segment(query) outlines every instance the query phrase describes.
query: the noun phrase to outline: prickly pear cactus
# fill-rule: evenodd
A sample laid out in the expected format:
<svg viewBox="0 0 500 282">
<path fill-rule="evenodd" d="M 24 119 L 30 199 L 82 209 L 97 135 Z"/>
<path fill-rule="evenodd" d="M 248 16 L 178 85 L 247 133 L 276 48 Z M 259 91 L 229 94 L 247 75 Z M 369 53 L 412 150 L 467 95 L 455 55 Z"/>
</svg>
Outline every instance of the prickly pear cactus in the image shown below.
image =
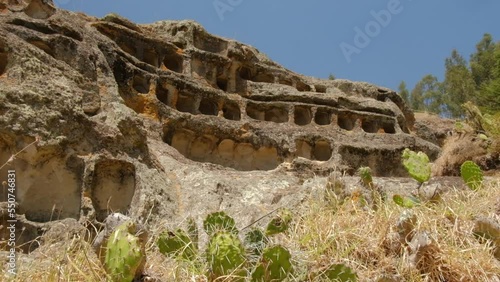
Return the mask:
<svg viewBox="0 0 500 282">
<path fill-rule="evenodd" d="M 264 251 L 262 256 L 261 261 L 252 274 L 252 281 L 260 282 L 269 281 L 283 281 L 288 275 L 292 273 L 293 269 L 291 262 L 291 256 L 288 250 L 278 245 L 273 247 L 267 248 Z"/>
<path fill-rule="evenodd" d="M 221 212 L 217 212 L 209 214 L 204 221 L 203 226 L 206 233 L 211 236 L 215 233 L 221 231 L 225 231 L 230 232 L 236 235 L 238 234 L 238 230 L 235 223 L 234 219 L 224 213 L 222 210 Z"/>
<path fill-rule="evenodd" d="M 114 231 L 108 241 L 106 248 L 106 253 L 104 262 L 106 270 L 110 277 L 110 281 L 132 281 L 135 277 L 138 269 L 143 261 L 145 255 L 144 253 L 143 242 L 137 237 L 128 232 L 134 229 L 134 223 L 130 222 L 125 222 Z"/>
<path fill-rule="evenodd" d="M 161 253 L 167 256 L 193 261 L 196 257 L 197 249 L 188 235 L 185 231 L 179 229 L 175 231 L 166 231 L 161 233 L 157 241 L 157 244 Z"/>
<path fill-rule="evenodd" d="M 211 272 L 209 276 L 215 279 L 222 276 L 231 275 L 231 277 L 246 277 L 247 273 L 244 268 L 246 260 L 245 255 L 245 251 L 239 238 L 233 233 L 225 231 L 219 231 L 211 236 L 206 252 L 207 260 L 209 266 L 211 270 Z"/>
<path fill-rule="evenodd" d="M 418 198 L 411 196 L 403 196 L 396 194 L 394 195 L 393 196 L 393 201 L 398 205 L 405 208 L 412 208 L 420 204 L 420 200 Z"/>
<path fill-rule="evenodd" d="M 188 235 L 191 240 L 194 249 L 197 250 L 198 248 L 199 235 L 198 232 L 198 227 L 194 218 L 190 217 L 187 222 L 187 229 Z"/>
<path fill-rule="evenodd" d="M 473 190 L 477 190 L 481 185 L 483 180 L 483 173 L 478 165 L 471 161 L 467 161 L 462 164 L 461 169 L 461 175 L 463 179 L 467 186 Z"/>
<path fill-rule="evenodd" d="M 250 257 L 250 259 L 257 258 L 261 256 L 263 250 L 268 242 L 268 240 L 264 233 L 261 229 L 255 228 L 250 231 L 245 235 L 245 239 L 244 242 Z"/>
<path fill-rule="evenodd" d="M 319 277 L 326 278 L 330 281 L 349 282 L 354 282 L 358 281 L 358 278 L 356 273 L 350 268 L 343 264 L 337 264 L 330 266 L 327 270 L 323 271 L 321 276 Z"/>
<path fill-rule="evenodd" d="M 403 165 L 410 175 L 414 179 L 421 183 L 425 182 L 429 180 L 431 175 L 431 168 L 430 161 L 428 157 L 425 153 L 421 152 L 415 153 L 417 152 L 412 151 L 407 148 L 403 152 L 402 157 L 403 161 Z"/>
<path fill-rule="evenodd" d="M 371 168 L 369 167 L 360 167 L 358 170 L 358 174 L 360 177 L 364 186 L 368 188 L 373 188 L 374 186 L 373 181 Z"/>
<path fill-rule="evenodd" d="M 292 214 L 290 210 L 286 209 L 281 209 L 275 217 L 271 220 L 267 226 L 266 231 L 266 235 L 270 236 L 276 234 L 281 233 L 287 230 L 291 221 L 292 221 Z"/>
</svg>

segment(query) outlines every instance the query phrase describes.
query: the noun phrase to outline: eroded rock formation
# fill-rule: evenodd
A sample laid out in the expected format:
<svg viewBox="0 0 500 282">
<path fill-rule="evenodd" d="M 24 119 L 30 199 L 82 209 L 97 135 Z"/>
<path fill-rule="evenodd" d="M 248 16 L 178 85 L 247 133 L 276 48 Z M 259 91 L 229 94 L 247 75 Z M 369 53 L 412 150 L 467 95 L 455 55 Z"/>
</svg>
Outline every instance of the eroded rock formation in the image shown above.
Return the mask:
<svg viewBox="0 0 500 282">
<path fill-rule="evenodd" d="M 253 47 L 209 34 L 198 24 L 191 21 L 163 21 L 146 25 L 137 25 L 116 15 L 109 15 L 101 19 L 57 9 L 47 0 L 17 1 L 0 1 L 0 164 L 6 163 L 8 159 L 39 137 L 40 141 L 20 153 L 0 171 L 3 180 L 7 169 L 16 169 L 18 212 L 28 220 L 40 223 L 66 218 L 103 221 L 110 212 L 119 212 L 153 222 L 157 218 L 178 218 L 223 208 L 245 222 L 255 218 L 265 209 L 297 200 L 305 189 L 303 175 L 326 175 L 335 169 L 352 174 L 359 166 L 370 166 L 376 176 L 406 176 L 399 159 L 403 148 L 425 151 L 431 158 L 437 158 L 439 147 L 410 134 L 414 121 L 413 114 L 394 91 L 369 84 L 344 80 L 321 80 L 297 74 L 273 62 Z"/>
</svg>

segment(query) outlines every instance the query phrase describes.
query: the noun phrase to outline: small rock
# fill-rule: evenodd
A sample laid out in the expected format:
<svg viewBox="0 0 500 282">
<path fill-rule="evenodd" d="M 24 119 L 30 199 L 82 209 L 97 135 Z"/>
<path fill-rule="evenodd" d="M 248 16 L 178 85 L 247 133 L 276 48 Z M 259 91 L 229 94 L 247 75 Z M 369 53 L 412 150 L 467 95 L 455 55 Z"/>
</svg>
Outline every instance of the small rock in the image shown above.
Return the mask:
<svg viewBox="0 0 500 282">
<path fill-rule="evenodd" d="M 473 231 L 474 235 L 478 237 L 481 240 L 490 240 L 493 242 L 494 248 L 493 254 L 497 260 L 500 260 L 500 224 L 491 218 L 477 218 L 475 221 L 475 225 Z"/>
</svg>

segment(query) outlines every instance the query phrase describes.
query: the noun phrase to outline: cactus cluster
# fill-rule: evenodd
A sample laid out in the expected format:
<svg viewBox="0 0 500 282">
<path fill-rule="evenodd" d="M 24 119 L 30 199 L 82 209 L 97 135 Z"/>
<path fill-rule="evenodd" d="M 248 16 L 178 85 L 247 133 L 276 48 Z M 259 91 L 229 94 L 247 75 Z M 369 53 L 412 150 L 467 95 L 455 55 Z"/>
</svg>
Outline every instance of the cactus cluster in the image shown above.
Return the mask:
<svg viewBox="0 0 500 282">
<path fill-rule="evenodd" d="M 416 153 L 407 148 L 402 153 L 403 164 L 406 170 L 407 170 L 411 177 L 418 181 L 419 183 L 423 183 L 429 180 L 431 175 L 431 166 L 430 161 L 428 157 L 425 153 L 421 152 Z"/>
<path fill-rule="evenodd" d="M 289 225 L 292 220 L 292 215 L 289 209 L 280 209 L 277 215 L 273 218 L 272 219 L 267 226 L 266 231 L 266 235 L 268 236 L 273 235 L 284 232 L 288 229 Z"/>
<path fill-rule="evenodd" d="M 235 223 L 234 219 L 227 215 L 223 212 L 216 212 L 208 215 L 204 221 L 203 226 L 206 233 L 211 236 L 217 232 L 221 231 L 225 231 L 230 232 L 234 234 L 238 234 L 238 230 Z"/>
<path fill-rule="evenodd" d="M 145 257 L 143 242 L 137 237 L 130 232 L 135 229 L 134 223 L 130 221 L 122 224 L 112 233 L 107 243 L 104 264 L 111 281 L 132 281 L 136 276 L 137 271 L 143 262 Z"/>
<path fill-rule="evenodd" d="M 181 229 L 174 231 L 165 231 L 161 233 L 158 239 L 157 244 L 161 253 L 165 255 L 186 260 L 194 260 L 197 252 L 197 248 L 190 237 L 186 232 Z"/>
<path fill-rule="evenodd" d="M 481 186 L 483 179 L 483 173 L 481 169 L 478 165 L 471 161 L 465 161 L 461 166 L 460 170 L 462 178 L 468 187 L 472 189 L 472 190 L 476 190 Z"/>
<path fill-rule="evenodd" d="M 254 228 L 245 235 L 245 239 L 244 241 L 247 248 L 250 259 L 251 260 L 256 257 L 260 257 L 265 247 L 268 243 L 269 241 L 268 239 L 262 230 L 258 228 Z"/>
<path fill-rule="evenodd" d="M 226 231 L 219 231 L 211 236 L 206 252 L 207 262 L 211 269 L 211 277 L 218 277 L 231 275 L 233 277 L 246 277 L 246 271 L 244 268 L 246 260 L 245 255 L 245 251 L 241 242 L 237 235 Z"/>
<path fill-rule="evenodd" d="M 265 231 L 258 228 L 253 229 L 247 233 L 243 242 L 239 239 L 239 231 L 236 226 L 234 219 L 222 212 L 210 213 L 203 222 L 203 228 L 209 237 L 209 240 L 204 257 L 209 269 L 207 275 L 212 282 L 222 277 L 230 277 L 232 281 L 244 281 L 250 272 L 256 281 L 282 281 L 291 273 L 292 267 L 289 251 L 280 246 L 268 247 L 268 236 L 287 231 L 293 216 L 289 210 L 283 209 L 270 221 Z M 196 223 L 190 218 L 187 233 L 181 229 L 174 231 L 164 231 L 157 240 L 157 245 L 161 253 L 177 259 L 192 261 L 202 259 L 198 250 L 198 236 Z"/>
<path fill-rule="evenodd" d="M 374 187 L 372 172 L 370 167 L 360 167 L 357 172 L 360 177 L 362 182 L 365 187 L 373 189 Z"/>
</svg>

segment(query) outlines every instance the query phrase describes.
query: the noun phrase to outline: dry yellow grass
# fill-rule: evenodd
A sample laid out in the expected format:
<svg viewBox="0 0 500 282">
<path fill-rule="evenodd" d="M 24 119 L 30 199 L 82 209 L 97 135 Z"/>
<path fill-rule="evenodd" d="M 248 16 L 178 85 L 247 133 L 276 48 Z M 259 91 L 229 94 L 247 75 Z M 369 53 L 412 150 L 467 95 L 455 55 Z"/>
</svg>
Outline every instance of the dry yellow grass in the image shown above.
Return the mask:
<svg viewBox="0 0 500 282">
<path fill-rule="evenodd" d="M 389 201 L 377 211 L 360 209 L 352 201 L 345 204 L 336 212 L 326 203 L 310 202 L 307 211 L 297 223 L 294 231 L 289 233 L 288 242 L 303 256 L 302 260 L 311 262 L 312 268 L 316 268 L 333 263 L 345 263 L 355 269 L 361 281 L 375 281 L 379 278 L 389 274 L 401 281 L 438 281 L 438 277 L 442 277 L 448 281 L 500 281 L 500 262 L 493 257 L 491 246 L 480 243 L 472 233 L 474 216 L 500 217 L 495 210 L 500 198 L 500 183 L 496 181 L 485 185 L 483 189 L 476 192 L 455 190 L 447 193 L 439 203 L 420 206 L 413 209 L 418 218 L 416 231 L 426 231 L 436 243 L 438 249 L 435 254 L 437 264 L 426 267 L 431 273 L 422 273 L 408 263 L 404 252 L 400 257 L 387 251 L 384 246 L 389 233 L 391 232 L 403 209 Z"/>
<path fill-rule="evenodd" d="M 416 268 L 410 264 L 407 252 L 396 253 L 388 248 L 388 237 L 404 209 L 387 200 L 377 211 L 361 208 L 349 198 L 342 206 L 334 207 L 329 201 L 312 199 L 302 205 L 299 214 L 295 214 L 293 226 L 285 233 L 272 238 L 272 242 L 281 244 L 288 248 L 293 256 L 295 272 L 290 281 L 310 281 L 310 273 L 336 263 L 344 263 L 356 271 L 360 281 L 374 281 L 385 276 L 392 276 L 398 281 L 493 281 L 500 281 L 500 261 L 496 260 L 492 254 L 492 246 L 478 241 L 472 232 L 475 216 L 484 216 L 499 220 L 500 198 L 500 179 L 485 184 L 478 192 L 452 190 L 444 194 L 440 203 L 421 205 L 412 210 L 417 216 L 416 231 L 426 231 L 435 243 L 435 247 L 429 255 L 433 262 L 423 261 Z M 64 242 L 48 242 L 29 256 L 22 256 L 19 260 L 17 277 L 8 279 L 2 273 L 3 281 L 106 281 L 106 274 L 100 262 L 84 238 L 69 238 Z M 160 254 L 155 244 L 156 239 L 166 225 L 158 224 L 156 228 L 150 231 L 150 236 L 147 246 L 147 262 L 145 270 L 146 274 L 162 281 L 207 281 L 204 274 L 207 269 L 205 265 L 175 261 Z"/>
</svg>

